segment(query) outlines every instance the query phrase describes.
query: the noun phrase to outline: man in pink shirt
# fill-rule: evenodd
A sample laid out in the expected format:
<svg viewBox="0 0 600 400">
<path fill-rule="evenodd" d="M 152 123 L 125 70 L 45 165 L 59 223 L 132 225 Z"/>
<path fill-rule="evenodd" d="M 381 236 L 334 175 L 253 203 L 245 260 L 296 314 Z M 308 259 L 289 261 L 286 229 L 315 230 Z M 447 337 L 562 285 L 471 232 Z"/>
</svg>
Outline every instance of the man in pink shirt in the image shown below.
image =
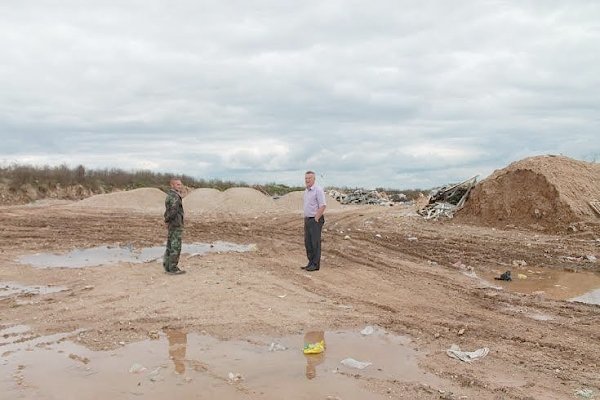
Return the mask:
<svg viewBox="0 0 600 400">
<path fill-rule="evenodd" d="M 320 269 L 321 247 L 321 233 L 324 222 L 324 213 L 326 206 L 325 194 L 322 188 L 315 184 L 315 172 L 308 170 L 305 174 L 305 185 L 306 187 L 303 198 L 304 220 L 304 235 L 306 252 L 308 260 L 308 264 L 301 268 L 307 271 L 316 271 Z"/>
</svg>

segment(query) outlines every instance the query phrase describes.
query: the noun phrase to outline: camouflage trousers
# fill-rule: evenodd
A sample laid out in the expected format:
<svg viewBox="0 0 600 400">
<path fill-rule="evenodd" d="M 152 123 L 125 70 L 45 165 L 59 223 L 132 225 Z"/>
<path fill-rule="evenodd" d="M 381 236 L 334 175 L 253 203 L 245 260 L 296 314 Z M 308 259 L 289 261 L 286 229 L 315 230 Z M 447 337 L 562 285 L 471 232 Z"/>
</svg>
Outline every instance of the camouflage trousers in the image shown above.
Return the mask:
<svg viewBox="0 0 600 400">
<path fill-rule="evenodd" d="M 166 271 L 170 271 L 176 268 L 178 264 L 181 251 L 182 242 L 182 238 L 183 228 L 170 228 L 168 232 L 168 237 L 167 241 L 166 248 L 163 258 L 163 266 Z"/>
</svg>

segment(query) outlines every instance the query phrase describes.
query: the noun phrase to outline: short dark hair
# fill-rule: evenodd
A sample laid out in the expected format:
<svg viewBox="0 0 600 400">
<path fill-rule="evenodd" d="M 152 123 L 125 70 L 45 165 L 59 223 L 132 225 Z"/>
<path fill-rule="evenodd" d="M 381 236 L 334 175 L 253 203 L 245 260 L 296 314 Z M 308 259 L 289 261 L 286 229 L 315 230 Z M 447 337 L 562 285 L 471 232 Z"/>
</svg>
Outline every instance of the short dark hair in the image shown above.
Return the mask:
<svg viewBox="0 0 600 400">
<path fill-rule="evenodd" d="M 305 175 L 309 174 L 316 175 L 314 171 L 310 170 L 309 170 L 305 172 Z"/>
</svg>

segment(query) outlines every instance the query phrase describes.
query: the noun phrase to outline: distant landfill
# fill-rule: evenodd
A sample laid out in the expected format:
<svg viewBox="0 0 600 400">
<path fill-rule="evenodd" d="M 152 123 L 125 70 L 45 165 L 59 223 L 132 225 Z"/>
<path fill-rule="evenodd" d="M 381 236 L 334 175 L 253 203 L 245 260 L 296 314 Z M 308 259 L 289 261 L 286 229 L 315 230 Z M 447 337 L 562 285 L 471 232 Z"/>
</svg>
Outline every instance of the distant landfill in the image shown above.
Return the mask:
<svg viewBox="0 0 600 400">
<path fill-rule="evenodd" d="M 384 192 L 373 190 L 357 189 L 348 194 L 346 194 L 336 190 L 331 190 L 327 193 L 340 203 L 345 205 L 352 204 L 366 204 L 388 206 L 393 206 L 395 202 L 408 202 L 407 196 L 402 193 L 396 194 L 389 196 Z"/>
</svg>

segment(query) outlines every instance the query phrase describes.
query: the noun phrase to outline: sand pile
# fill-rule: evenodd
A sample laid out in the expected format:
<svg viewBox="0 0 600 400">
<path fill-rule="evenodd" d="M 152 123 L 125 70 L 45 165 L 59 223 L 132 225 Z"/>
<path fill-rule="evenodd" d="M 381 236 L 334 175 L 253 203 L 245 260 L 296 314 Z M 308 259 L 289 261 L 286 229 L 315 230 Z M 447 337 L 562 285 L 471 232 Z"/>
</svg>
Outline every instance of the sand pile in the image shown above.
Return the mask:
<svg viewBox="0 0 600 400">
<path fill-rule="evenodd" d="M 199 188 L 201 189 L 196 189 L 187 194 L 183 199 L 183 204 L 185 212 L 204 212 L 213 211 L 221 206 L 222 203 L 223 193 L 216 189 L 210 188 Z"/>
<path fill-rule="evenodd" d="M 303 202 L 303 191 L 292 192 L 275 200 L 255 189 L 243 187 L 235 187 L 222 192 L 216 189 L 208 188 L 202 188 L 193 190 L 183 197 L 183 205 L 186 213 L 205 213 L 209 212 L 235 214 L 274 212 L 293 212 L 302 210 Z M 142 188 L 133 190 L 93 196 L 73 204 L 74 207 L 108 208 L 119 209 L 135 209 L 143 211 L 164 212 L 164 203 L 166 194 L 158 189 L 152 188 Z M 327 195 L 327 211 L 343 208 L 335 199 Z"/>
<path fill-rule="evenodd" d="M 244 213 L 273 211 L 275 206 L 273 200 L 256 189 L 250 188 L 237 187 L 228 189 L 223 192 L 213 189 L 198 189 L 194 190 L 185 197 L 183 201 L 185 211 L 192 213 L 219 212 L 228 213 Z"/>
<path fill-rule="evenodd" d="M 287 194 L 275 200 L 275 204 L 279 210 L 292 212 L 297 211 L 303 211 L 303 197 L 304 191 L 295 191 Z M 329 211 L 343 208 L 345 206 L 342 205 L 332 197 L 326 193 L 326 201 L 327 203 L 326 212 Z"/>
<path fill-rule="evenodd" d="M 253 212 L 272 211 L 275 206 L 272 198 L 255 189 L 249 188 L 237 187 L 228 189 L 223 194 L 223 205 L 224 211 L 231 212 Z"/>
<path fill-rule="evenodd" d="M 561 156 L 538 156 L 524 159 L 511 164 L 505 168 L 497 171 L 475 186 L 464 208 L 457 213 L 457 218 L 462 221 L 504 226 L 510 224 L 521 226 L 539 227 L 555 230 L 561 230 L 570 223 L 598 218 L 589 205 L 589 201 L 600 200 L 600 164 L 584 162 Z"/>
<path fill-rule="evenodd" d="M 115 192 L 107 194 L 96 195 L 77 202 L 70 205 L 74 207 L 101 208 L 128 209 L 133 209 L 146 211 L 147 210 L 155 211 L 164 210 L 164 205 L 166 194 L 160 190 L 155 188 L 141 188 L 128 191 Z"/>
</svg>

